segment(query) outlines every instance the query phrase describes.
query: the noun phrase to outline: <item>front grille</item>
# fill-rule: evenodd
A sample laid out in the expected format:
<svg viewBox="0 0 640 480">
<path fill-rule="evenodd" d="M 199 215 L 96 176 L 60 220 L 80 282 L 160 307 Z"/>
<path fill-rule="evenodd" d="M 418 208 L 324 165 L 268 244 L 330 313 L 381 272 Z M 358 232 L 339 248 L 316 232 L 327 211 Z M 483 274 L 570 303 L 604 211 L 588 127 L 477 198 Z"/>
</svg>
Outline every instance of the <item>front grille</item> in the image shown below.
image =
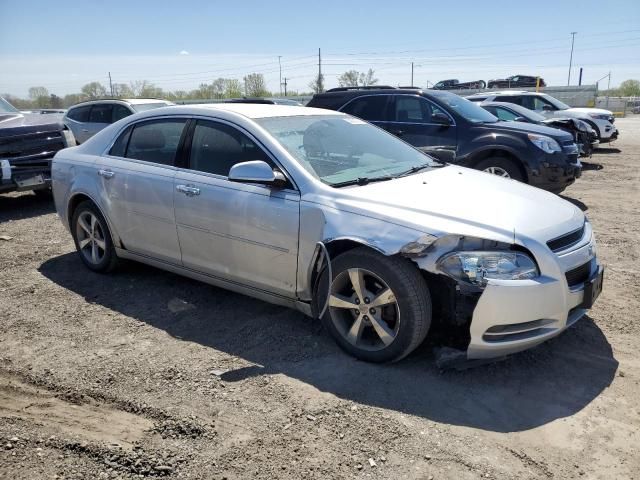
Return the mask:
<svg viewBox="0 0 640 480">
<path fill-rule="evenodd" d="M 27 134 L 7 138 L 0 140 L 0 158 L 4 158 L 9 159 L 11 163 L 20 163 L 22 159 L 27 163 L 40 158 L 51 158 L 58 151 L 65 148 L 64 140 L 62 136 L 61 132 L 37 132 L 39 133 Z"/>
<path fill-rule="evenodd" d="M 565 273 L 569 287 L 573 287 L 584 283 L 588 280 L 590 273 L 590 265 L 591 261 L 584 264 L 569 271 Z"/>
<path fill-rule="evenodd" d="M 584 223 L 581 228 L 557 238 L 551 240 L 547 242 L 548 247 L 554 252 L 562 251 L 578 243 L 582 238 L 584 234 L 585 225 L 584 227 Z"/>
</svg>

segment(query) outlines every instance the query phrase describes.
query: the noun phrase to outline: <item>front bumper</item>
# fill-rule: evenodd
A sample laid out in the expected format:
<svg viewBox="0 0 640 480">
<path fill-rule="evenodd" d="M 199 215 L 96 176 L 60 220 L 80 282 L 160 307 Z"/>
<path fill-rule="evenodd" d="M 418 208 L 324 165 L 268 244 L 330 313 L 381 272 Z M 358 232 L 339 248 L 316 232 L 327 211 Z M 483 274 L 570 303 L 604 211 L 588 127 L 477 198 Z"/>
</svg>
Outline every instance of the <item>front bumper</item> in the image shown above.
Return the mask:
<svg viewBox="0 0 640 480">
<path fill-rule="evenodd" d="M 31 165 L 27 164 L 14 163 L 7 159 L 0 159 L 0 193 L 5 193 L 13 191 L 22 191 L 46 189 L 51 188 L 51 159 L 45 159 L 44 163 Z"/>
<path fill-rule="evenodd" d="M 570 185 L 574 183 L 575 179 L 580 177 L 582 173 L 582 165 L 577 154 L 566 155 L 564 160 L 559 162 L 555 159 L 550 161 L 543 159 L 535 170 L 528 172 L 530 184 L 537 187 L 554 193 L 558 193 L 562 191 Z"/>
<path fill-rule="evenodd" d="M 570 287 L 564 275 L 543 275 L 537 279 L 510 281 L 490 281 L 482 293 L 474 310 L 470 327 L 470 341 L 467 352 L 468 359 L 483 359 L 500 357 L 528 349 L 558 335 L 576 322 L 585 314 L 590 303 L 589 299 L 585 299 L 585 291 L 590 289 L 589 284 L 602 273 L 603 269 L 593 252 L 594 248 L 592 241 L 566 254 L 558 254 L 559 262 L 565 265 L 585 261 L 589 263 L 589 275 L 587 280 L 581 284 Z"/>
</svg>

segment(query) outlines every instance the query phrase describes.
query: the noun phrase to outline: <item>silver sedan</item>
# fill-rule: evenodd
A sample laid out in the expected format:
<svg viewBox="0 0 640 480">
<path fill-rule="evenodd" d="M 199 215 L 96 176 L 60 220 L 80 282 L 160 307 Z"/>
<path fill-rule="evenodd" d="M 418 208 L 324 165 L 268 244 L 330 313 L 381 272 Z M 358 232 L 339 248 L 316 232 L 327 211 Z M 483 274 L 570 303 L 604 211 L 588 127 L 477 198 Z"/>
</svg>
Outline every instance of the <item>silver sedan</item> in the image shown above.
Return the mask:
<svg viewBox="0 0 640 480">
<path fill-rule="evenodd" d="M 432 321 L 464 331 L 468 358 L 488 358 L 523 350 L 555 336 L 583 316 L 601 291 L 603 272 L 596 256 L 592 228 L 578 208 L 554 195 L 520 183 L 457 166 L 443 165 L 381 129 L 348 115 L 317 109 L 272 105 L 222 104 L 162 108 L 130 116 L 104 129 L 83 145 L 58 152 L 53 163 L 53 188 L 57 211 L 72 235 L 81 260 L 91 270 L 104 273 L 115 268 L 121 258 L 134 260 L 298 310 L 320 319 L 342 348 L 361 359 L 379 362 L 400 360 L 417 347 L 428 334 Z"/>
</svg>

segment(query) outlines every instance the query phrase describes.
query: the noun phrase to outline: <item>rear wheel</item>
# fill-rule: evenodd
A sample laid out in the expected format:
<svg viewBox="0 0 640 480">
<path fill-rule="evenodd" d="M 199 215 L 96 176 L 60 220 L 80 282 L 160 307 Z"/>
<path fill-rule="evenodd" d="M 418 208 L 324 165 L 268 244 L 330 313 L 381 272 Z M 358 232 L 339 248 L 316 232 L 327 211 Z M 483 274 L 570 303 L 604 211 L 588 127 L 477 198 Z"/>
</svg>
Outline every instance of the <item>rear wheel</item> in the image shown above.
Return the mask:
<svg viewBox="0 0 640 480">
<path fill-rule="evenodd" d="M 95 205 L 90 201 L 85 201 L 80 203 L 74 212 L 72 219 L 71 226 L 72 235 L 78 252 L 83 263 L 90 269 L 97 272 L 107 272 L 111 271 L 116 267 L 118 260 L 106 220 Z"/>
<path fill-rule="evenodd" d="M 426 337 L 431 321 L 431 304 L 429 290 L 417 267 L 404 258 L 386 257 L 366 248 L 358 248 L 339 255 L 332 262 L 333 278 L 330 286 L 328 307 L 322 319 L 323 324 L 343 349 L 355 357 L 372 362 L 386 362 L 400 360 L 416 348 Z M 327 294 L 327 273 L 326 268 L 320 279 L 316 298 L 321 309 Z"/>
<path fill-rule="evenodd" d="M 492 174 L 500 176 L 505 178 L 509 178 L 520 181 L 524 180 L 521 170 L 513 160 L 503 157 L 489 157 L 478 162 L 475 166 L 476 169 Z"/>
</svg>

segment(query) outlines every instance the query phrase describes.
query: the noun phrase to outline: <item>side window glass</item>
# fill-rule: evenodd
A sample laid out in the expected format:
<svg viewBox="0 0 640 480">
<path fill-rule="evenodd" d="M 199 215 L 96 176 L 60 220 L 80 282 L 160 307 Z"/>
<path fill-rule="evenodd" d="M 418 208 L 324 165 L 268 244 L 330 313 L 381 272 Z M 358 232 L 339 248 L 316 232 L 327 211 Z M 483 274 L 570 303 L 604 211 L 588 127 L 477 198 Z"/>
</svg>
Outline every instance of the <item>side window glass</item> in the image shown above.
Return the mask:
<svg viewBox="0 0 640 480">
<path fill-rule="evenodd" d="M 89 118 L 89 113 L 92 106 L 84 106 L 80 107 L 72 108 L 69 112 L 67 116 L 71 119 L 80 122 L 87 122 Z"/>
<path fill-rule="evenodd" d="M 386 121 L 385 114 L 388 95 L 374 95 L 357 98 L 346 105 L 341 111 L 368 121 Z"/>
<path fill-rule="evenodd" d="M 543 111 L 545 106 L 552 110 L 556 110 L 551 104 L 544 99 L 543 99 L 539 97 L 532 97 L 533 101 L 534 107 L 533 109 L 537 111 Z"/>
<path fill-rule="evenodd" d="M 126 148 L 129 141 L 130 135 L 131 135 L 132 127 L 129 127 L 121 134 L 113 145 L 109 152 L 110 155 L 121 157 L 125 157 Z"/>
<path fill-rule="evenodd" d="M 531 110 L 535 110 L 535 106 L 534 97 L 532 96 L 526 95 L 528 96 L 523 96 L 521 100 L 521 105 L 526 108 Z"/>
<path fill-rule="evenodd" d="M 126 153 L 126 158 L 136 159 L 166 165 L 174 165 L 176 154 L 180 140 L 186 121 L 183 119 L 166 119 L 138 124 L 134 128 L 129 141 Z"/>
<path fill-rule="evenodd" d="M 395 116 L 394 120 L 397 122 L 406 122 L 421 123 L 429 120 L 431 116 L 431 110 L 429 104 L 418 97 L 410 96 L 397 96 L 395 100 Z"/>
<path fill-rule="evenodd" d="M 199 121 L 194 130 L 190 156 L 190 169 L 224 176 L 228 176 L 231 167 L 238 163 L 256 160 L 262 160 L 274 167 L 273 163 L 266 153 L 247 136 L 235 128 L 221 123 Z"/>
<path fill-rule="evenodd" d="M 132 114 L 132 112 L 127 108 L 125 106 L 117 104 L 113 106 L 113 113 L 112 122 L 115 122 Z"/>
<path fill-rule="evenodd" d="M 89 123 L 111 123 L 112 113 L 112 104 L 96 104 L 92 106 L 89 118 Z"/>
<path fill-rule="evenodd" d="M 508 110 L 507 110 L 503 108 L 497 108 L 496 107 L 495 112 L 490 112 L 497 116 L 500 120 L 507 121 L 512 121 L 516 119 L 517 115 Z"/>
</svg>

